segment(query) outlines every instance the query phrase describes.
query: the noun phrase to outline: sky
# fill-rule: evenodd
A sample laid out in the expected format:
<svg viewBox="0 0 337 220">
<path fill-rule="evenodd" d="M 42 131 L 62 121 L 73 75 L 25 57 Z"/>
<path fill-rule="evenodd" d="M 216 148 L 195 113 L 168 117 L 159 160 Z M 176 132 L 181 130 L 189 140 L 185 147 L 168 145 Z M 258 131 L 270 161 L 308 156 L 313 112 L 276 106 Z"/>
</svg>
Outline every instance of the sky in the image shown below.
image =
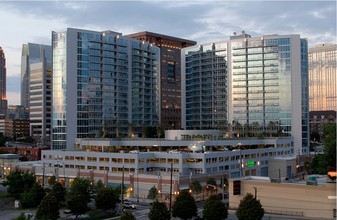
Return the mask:
<svg viewBox="0 0 337 220">
<path fill-rule="evenodd" d="M 21 55 L 22 43 L 34 43 L 51 45 L 51 31 L 65 31 L 68 27 L 99 31 L 110 30 L 122 33 L 124 35 L 144 31 L 149 31 L 196 41 L 202 43 L 221 41 L 226 40 L 235 32 L 240 33 L 244 31 L 254 37 L 271 34 L 299 34 L 304 38 L 308 39 L 309 47 L 323 43 L 336 43 L 336 0 L 324 1 L 296 1 L 288 0 L 282 1 L 230 0 L 202 0 L 184 1 L 171 0 L 103 1 L 71 1 L 59 0 L 25 1 L 0 0 L 0 13 L 1 17 L 0 32 L 0 45 L 6 54 L 7 80 L 7 97 L 9 105 L 20 105 L 20 83 Z"/>
</svg>

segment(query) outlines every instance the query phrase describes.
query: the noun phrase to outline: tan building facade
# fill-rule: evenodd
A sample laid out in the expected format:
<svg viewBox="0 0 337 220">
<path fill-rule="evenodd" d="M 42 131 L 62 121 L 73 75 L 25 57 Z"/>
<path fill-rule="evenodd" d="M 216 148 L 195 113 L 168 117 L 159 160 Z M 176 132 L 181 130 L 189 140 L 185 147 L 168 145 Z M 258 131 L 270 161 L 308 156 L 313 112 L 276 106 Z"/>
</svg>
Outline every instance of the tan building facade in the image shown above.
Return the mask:
<svg viewBox="0 0 337 220">
<path fill-rule="evenodd" d="M 272 213 L 286 215 L 302 216 L 307 217 L 326 219 L 335 219 L 336 215 L 336 183 L 329 183 L 314 185 L 307 185 L 304 183 L 273 183 L 262 177 L 259 180 L 257 176 L 253 179 L 241 179 L 240 184 L 240 195 L 233 195 L 233 181 L 237 180 L 239 179 L 231 179 L 229 182 L 229 206 L 232 208 L 237 208 L 242 198 L 248 193 L 255 195 L 262 205 L 266 213 Z"/>
<path fill-rule="evenodd" d="M 308 57 L 309 75 L 309 111 L 317 111 L 336 110 L 336 95 L 337 83 L 336 76 L 337 78 L 336 69 L 336 58 L 337 44 L 326 43 L 317 45 L 309 49 Z"/>
</svg>

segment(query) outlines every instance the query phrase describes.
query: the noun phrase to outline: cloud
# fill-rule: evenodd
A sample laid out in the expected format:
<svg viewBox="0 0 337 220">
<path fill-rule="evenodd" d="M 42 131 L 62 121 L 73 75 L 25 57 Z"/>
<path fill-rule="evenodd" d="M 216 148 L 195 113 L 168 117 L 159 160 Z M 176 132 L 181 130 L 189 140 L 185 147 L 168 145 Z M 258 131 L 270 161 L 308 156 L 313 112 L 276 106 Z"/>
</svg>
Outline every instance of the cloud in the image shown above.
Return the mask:
<svg viewBox="0 0 337 220">
<path fill-rule="evenodd" d="M 244 31 L 253 36 L 258 36 L 272 34 L 299 34 L 309 40 L 309 46 L 321 43 L 336 42 L 336 1 L 226 1 L 201 0 L 191 1 L 167 1 L 72 1 L 32 1 L 26 2 L 6 1 L 0 2 L 0 14 L 5 20 L 2 24 L 0 39 L 0 46 L 5 50 L 7 61 L 7 76 L 20 76 L 21 50 L 22 44 L 28 42 L 46 44 L 51 44 L 51 31 L 65 31 L 67 27 L 94 30 L 98 31 L 109 30 L 120 32 L 124 35 L 142 31 L 149 31 L 193 40 L 202 43 L 227 40 L 232 33 Z"/>
</svg>

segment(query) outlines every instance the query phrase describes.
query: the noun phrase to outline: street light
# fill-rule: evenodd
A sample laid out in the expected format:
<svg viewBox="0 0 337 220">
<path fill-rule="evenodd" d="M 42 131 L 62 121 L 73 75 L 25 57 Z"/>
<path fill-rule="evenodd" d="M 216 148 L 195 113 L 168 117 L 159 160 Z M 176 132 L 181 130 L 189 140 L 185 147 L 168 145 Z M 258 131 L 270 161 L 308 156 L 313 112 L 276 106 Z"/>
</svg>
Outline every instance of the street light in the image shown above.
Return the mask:
<svg viewBox="0 0 337 220">
<path fill-rule="evenodd" d="M 138 179 L 139 171 L 139 167 L 137 170 L 137 202 L 139 202 L 139 177 Z"/>
</svg>

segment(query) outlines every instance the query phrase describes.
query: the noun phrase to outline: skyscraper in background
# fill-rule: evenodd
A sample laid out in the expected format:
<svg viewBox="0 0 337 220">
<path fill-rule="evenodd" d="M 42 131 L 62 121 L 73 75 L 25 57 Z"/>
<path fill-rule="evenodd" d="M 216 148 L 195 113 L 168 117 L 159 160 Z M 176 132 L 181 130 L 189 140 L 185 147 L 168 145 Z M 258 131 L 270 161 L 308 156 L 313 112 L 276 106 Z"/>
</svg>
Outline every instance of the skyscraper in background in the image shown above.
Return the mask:
<svg viewBox="0 0 337 220">
<path fill-rule="evenodd" d="M 73 149 L 75 145 L 75 138 L 115 137 L 126 136 L 132 137 L 142 135 L 142 128 L 156 126 L 159 122 L 159 92 L 160 50 L 156 46 L 133 39 L 124 37 L 119 33 L 108 31 L 101 32 L 68 28 L 65 32 L 52 32 L 53 62 L 53 96 L 52 129 L 52 149 Z"/>
<path fill-rule="evenodd" d="M 182 48 L 195 45 L 197 43 L 194 41 L 188 40 L 170 36 L 149 32 L 140 32 L 135 34 L 126 35 L 126 37 L 130 37 L 138 40 L 153 44 L 160 48 L 160 94 L 161 106 L 160 117 L 161 123 L 164 129 L 181 129 L 181 60 L 181 50 Z"/>
<path fill-rule="evenodd" d="M 0 94 L 1 98 L 0 103 L 0 114 L 6 117 L 7 113 L 8 103 L 7 104 L 6 89 L 6 61 L 5 54 L 1 46 L 0 48 Z"/>
<path fill-rule="evenodd" d="M 30 91 L 29 93 L 30 85 L 30 65 L 35 63 L 44 62 L 49 63 L 49 65 L 51 65 L 52 59 L 51 60 L 52 55 L 51 46 L 31 43 L 27 43 L 22 45 L 21 67 L 21 105 L 25 107 L 25 108 L 29 108 L 30 104 L 29 97 L 30 99 Z"/>
<path fill-rule="evenodd" d="M 276 136 L 289 135 L 294 136 L 295 154 L 309 154 L 308 141 L 309 137 L 308 124 L 308 66 L 307 62 L 308 52 L 306 39 L 301 39 L 299 35 L 268 35 L 253 38 L 245 33 L 241 35 L 236 35 L 225 41 L 198 45 L 182 49 L 182 124 L 184 129 L 191 128 L 203 129 L 207 127 L 212 128 L 217 128 L 221 125 L 227 127 L 237 136 L 278 135 Z M 221 119 L 221 124 L 215 124 Z"/>
<path fill-rule="evenodd" d="M 309 53 L 308 57 L 309 63 L 309 111 L 319 111 L 336 110 L 337 82 L 337 68 L 336 70 L 337 62 L 336 58 L 337 54 L 337 45 L 330 43 L 326 43 L 317 45 L 309 49 Z"/>
<path fill-rule="evenodd" d="M 37 142 L 39 146 L 50 146 L 51 126 L 52 90 L 52 65 L 43 58 L 41 62 L 35 63 L 30 65 L 30 84 L 29 90 L 30 94 L 29 98 L 30 112 L 29 110 L 30 126 L 30 136 L 34 138 Z"/>
</svg>

